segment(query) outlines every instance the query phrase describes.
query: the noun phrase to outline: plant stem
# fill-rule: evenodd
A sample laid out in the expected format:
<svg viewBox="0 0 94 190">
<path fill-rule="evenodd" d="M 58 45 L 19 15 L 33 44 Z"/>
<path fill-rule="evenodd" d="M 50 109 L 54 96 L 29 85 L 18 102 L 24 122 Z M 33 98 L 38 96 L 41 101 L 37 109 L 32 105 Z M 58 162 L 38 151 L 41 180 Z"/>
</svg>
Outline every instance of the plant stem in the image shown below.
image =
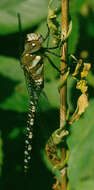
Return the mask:
<svg viewBox="0 0 94 190">
<path fill-rule="evenodd" d="M 66 120 L 67 103 L 67 82 L 60 90 L 60 129 L 63 125 L 64 127 L 64 124 Z M 66 37 L 68 30 L 68 8 L 69 0 L 61 0 L 62 16 L 62 22 L 61 31 L 62 37 Z M 60 67 L 61 73 L 62 73 L 64 73 L 64 69 L 65 70 L 67 66 L 67 60 L 68 46 L 68 42 L 65 42 L 62 47 L 61 54 L 61 63 Z M 66 177 L 66 169 L 62 178 L 62 190 L 66 190 L 67 186 Z M 62 151 L 62 159 L 65 160 L 66 154 L 66 150 L 63 146 Z M 60 82 L 64 79 L 64 75 L 66 74 L 64 74 L 63 75 L 61 74 L 60 77 Z"/>
</svg>

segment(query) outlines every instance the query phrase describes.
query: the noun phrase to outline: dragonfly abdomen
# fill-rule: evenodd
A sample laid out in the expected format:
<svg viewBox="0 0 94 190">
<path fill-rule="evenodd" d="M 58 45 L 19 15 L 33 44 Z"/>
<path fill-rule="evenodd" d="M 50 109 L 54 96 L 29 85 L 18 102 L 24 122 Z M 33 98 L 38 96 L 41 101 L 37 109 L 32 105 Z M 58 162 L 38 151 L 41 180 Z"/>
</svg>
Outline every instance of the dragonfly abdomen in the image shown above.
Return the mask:
<svg viewBox="0 0 94 190">
<path fill-rule="evenodd" d="M 31 99 L 30 104 L 28 116 L 27 126 L 26 131 L 26 136 L 25 145 L 24 160 L 24 170 L 26 173 L 29 168 L 31 164 L 31 160 L 32 146 L 33 131 L 33 129 L 35 118 L 35 113 L 36 107 L 33 102 Z"/>
</svg>

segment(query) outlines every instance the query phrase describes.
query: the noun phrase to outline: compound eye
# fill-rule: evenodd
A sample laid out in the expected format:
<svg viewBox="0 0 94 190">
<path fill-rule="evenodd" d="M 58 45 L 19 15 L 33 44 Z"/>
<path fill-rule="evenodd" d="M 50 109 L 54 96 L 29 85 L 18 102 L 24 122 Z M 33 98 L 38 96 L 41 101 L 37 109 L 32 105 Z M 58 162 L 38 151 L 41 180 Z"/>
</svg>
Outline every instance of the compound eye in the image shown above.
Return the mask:
<svg viewBox="0 0 94 190">
<path fill-rule="evenodd" d="M 35 47 L 37 45 L 34 43 L 32 43 L 32 47 Z"/>
</svg>

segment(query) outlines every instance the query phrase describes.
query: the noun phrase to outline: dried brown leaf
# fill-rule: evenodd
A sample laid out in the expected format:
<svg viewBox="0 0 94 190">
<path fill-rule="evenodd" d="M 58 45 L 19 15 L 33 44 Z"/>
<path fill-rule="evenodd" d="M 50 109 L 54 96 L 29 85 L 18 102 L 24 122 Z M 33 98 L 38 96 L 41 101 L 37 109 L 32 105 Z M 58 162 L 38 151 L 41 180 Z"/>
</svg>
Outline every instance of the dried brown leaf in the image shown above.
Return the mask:
<svg viewBox="0 0 94 190">
<path fill-rule="evenodd" d="M 77 60 L 77 64 L 74 72 L 72 75 L 74 77 L 79 74 L 79 71 L 83 62 L 82 59 L 78 59 L 80 60 Z"/>
<path fill-rule="evenodd" d="M 83 71 L 81 73 L 81 78 L 86 78 L 91 67 L 91 64 L 89 63 L 84 63 Z"/>
<path fill-rule="evenodd" d="M 82 90 L 80 91 L 84 94 L 87 90 L 88 89 L 87 85 L 87 81 L 85 80 L 79 80 L 77 83 L 76 88 L 80 90 Z"/>
<path fill-rule="evenodd" d="M 75 111 L 72 116 L 70 121 L 69 124 L 72 124 L 74 121 L 79 119 L 79 118 L 85 111 L 88 106 L 88 98 L 86 94 L 82 94 L 78 99 L 77 103 L 77 107 Z"/>
<path fill-rule="evenodd" d="M 56 176 L 54 178 L 56 179 L 56 183 L 54 184 L 53 185 L 52 189 L 55 190 L 60 190 L 64 188 L 63 185 L 63 183 L 61 185 Z M 63 179 L 63 178 L 66 172 L 66 167 L 61 170 L 61 176 L 63 182 Z"/>
<path fill-rule="evenodd" d="M 59 39 L 60 41 L 59 30 L 59 21 L 58 23 L 56 12 L 57 14 L 57 8 L 51 9 L 51 6 L 53 2 L 53 0 L 51 0 L 49 1 L 48 12 L 47 23 L 50 30 L 51 35 L 52 35 L 54 45 L 55 44 L 59 43 L 58 42 Z"/>
</svg>

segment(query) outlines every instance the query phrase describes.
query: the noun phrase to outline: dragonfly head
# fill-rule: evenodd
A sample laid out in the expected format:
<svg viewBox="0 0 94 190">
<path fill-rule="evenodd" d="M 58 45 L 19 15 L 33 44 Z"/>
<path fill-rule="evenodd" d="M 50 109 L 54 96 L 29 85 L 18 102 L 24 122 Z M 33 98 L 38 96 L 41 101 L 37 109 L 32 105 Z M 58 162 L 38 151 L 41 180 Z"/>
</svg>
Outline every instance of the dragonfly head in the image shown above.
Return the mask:
<svg viewBox="0 0 94 190">
<path fill-rule="evenodd" d="M 41 47 L 44 40 L 44 37 L 43 39 L 42 35 L 35 33 L 29 33 L 31 34 L 27 34 L 27 36 L 25 46 L 25 50 L 29 53 L 33 53 L 38 51 L 38 49 L 39 51 Z"/>
</svg>

